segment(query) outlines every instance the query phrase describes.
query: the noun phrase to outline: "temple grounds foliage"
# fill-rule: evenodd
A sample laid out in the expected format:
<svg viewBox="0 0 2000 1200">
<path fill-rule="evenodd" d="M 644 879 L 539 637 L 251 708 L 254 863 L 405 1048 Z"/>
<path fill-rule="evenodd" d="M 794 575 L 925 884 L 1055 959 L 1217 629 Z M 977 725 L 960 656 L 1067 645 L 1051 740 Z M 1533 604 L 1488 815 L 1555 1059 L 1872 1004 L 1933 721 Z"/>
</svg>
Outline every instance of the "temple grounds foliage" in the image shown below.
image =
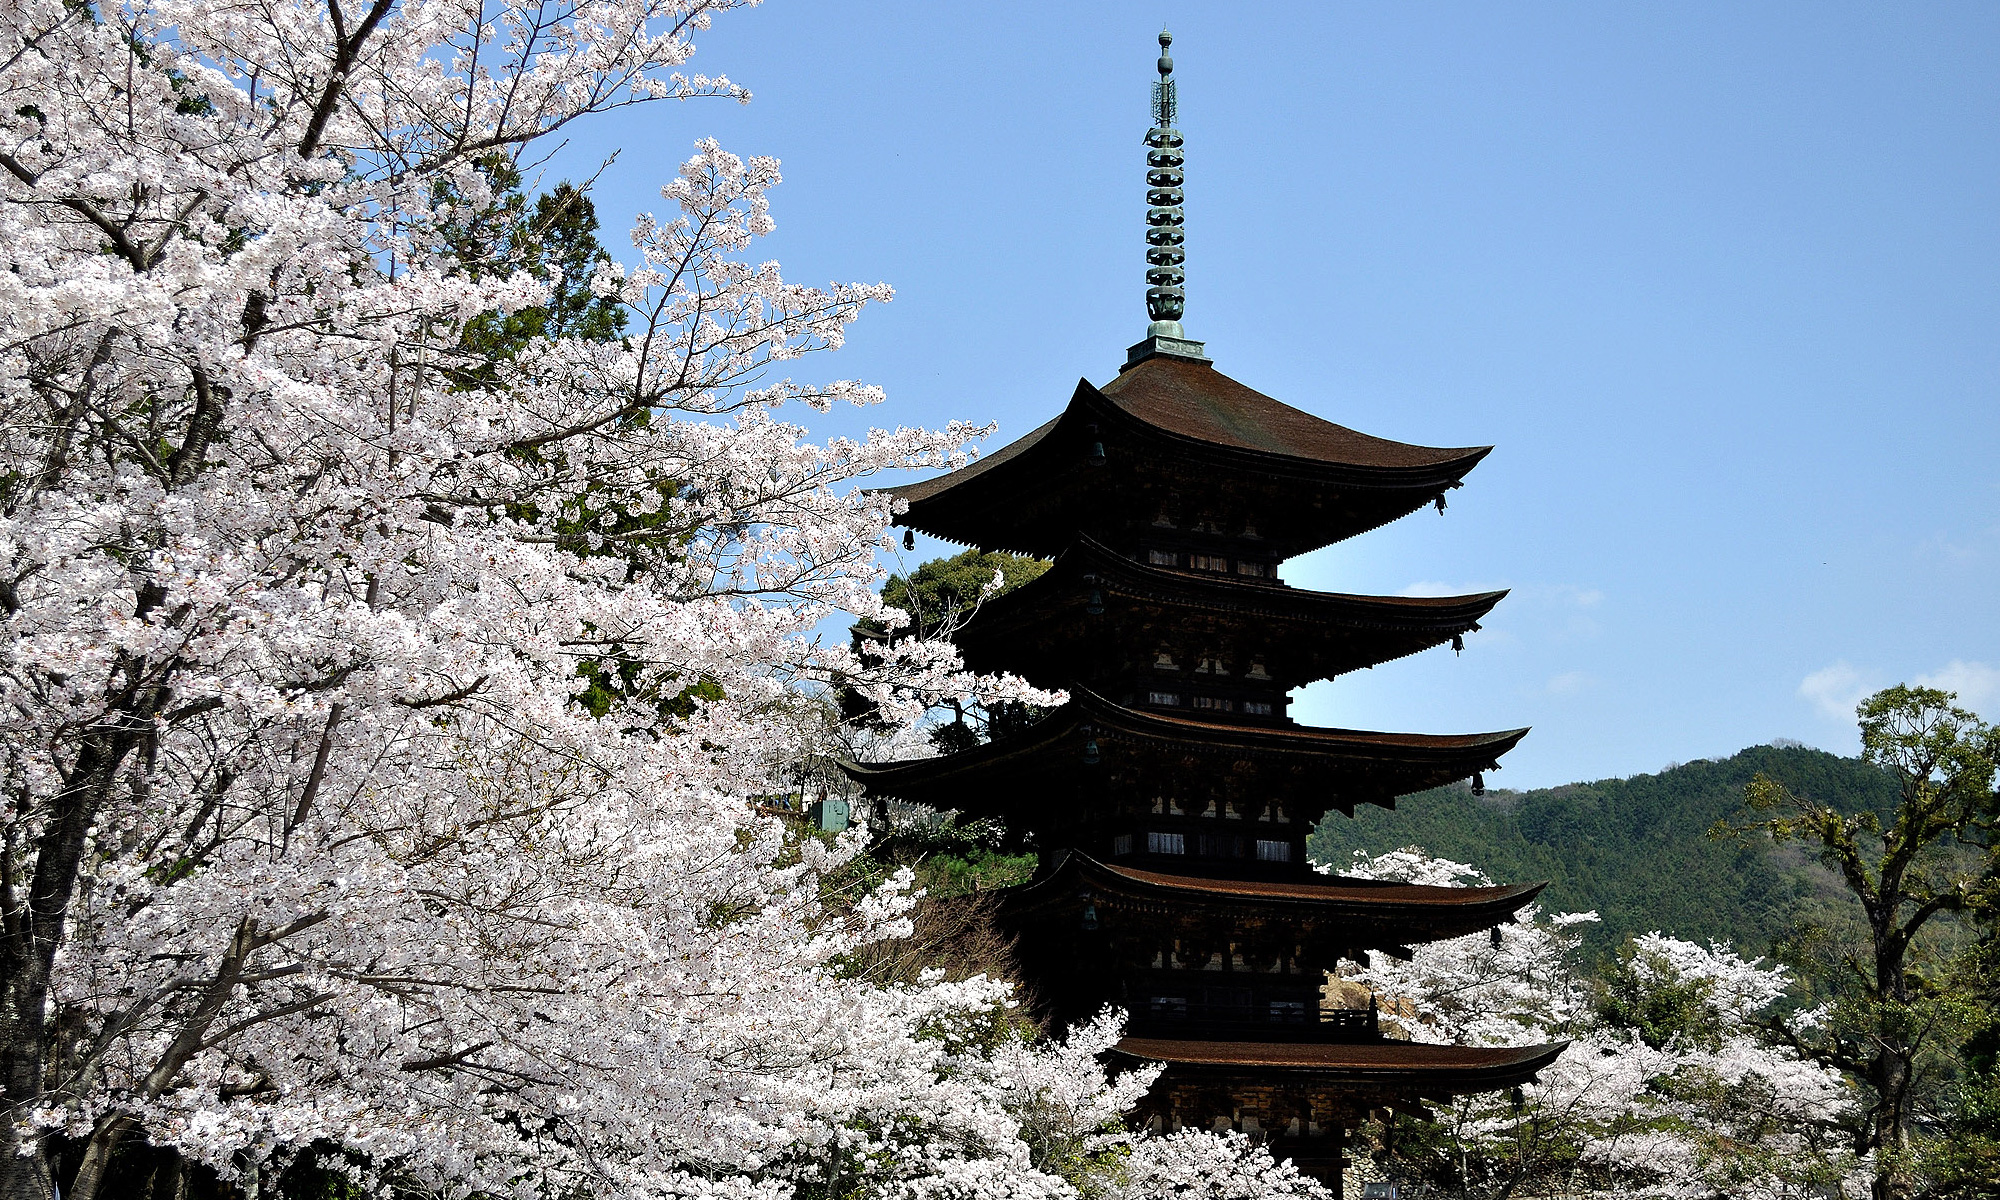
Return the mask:
<svg viewBox="0 0 2000 1200">
<path fill-rule="evenodd" d="M 1741 957 L 1722 944 L 1703 945 L 1652 932 L 1630 942 L 1614 969 L 1585 970 L 1577 945 L 1595 916 L 1532 907 L 1495 933 L 1419 947 L 1407 964 L 1380 955 L 1369 967 L 1347 964 L 1342 973 L 1381 996 L 1394 1035 L 1425 1042 L 1496 1046 L 1567 1040 L 1570 1047 L 1536 1081 L 1515 1092 L 1465 1096 L 1437 1106 L 1432 1121 L 1385 1113 L 1356 1136 L 1369 1170 L 1436 1195 L 1465 1197 L 1626 1195 L 1652 1197 L 1778 1197 L 1834 1194 L 1821 1189 L 1865 1187 L 1855 1158 L 1828 1120 L 1853 1106 L 1842 1076 L 1763 1036 L 1759 1023 L 1780 1001 L 1792 979 L 1781 966 Z M 1358 855 L 1345 866 L 1349 874 L 1445 885 L 1485 884 L 1487 878 L 1468 866 L 1405 849 L 1378 856 Z"/>
<path fill-rule="evenodd" d="M 2000 1196 L 2000 1077 L 1994 1069 L 2000 1038 L 2000 847 L 1995 841 L 2000 733 L 1933 689 L 1894 687 L 1860 705 L 1861 760 L 1763 748 L 1693 769 L 1693 787 L 1658 789 L 1658 777 L 1508 797 L 1482 807 L 1463 794 L 1457 804 L 1542 825 L 1550 812 L 1590 813 L 1589 831 L 1535 843 L 1604 862 L 1605 808 L 1632 822 L 1632 860 L 1661 859 L 1673 845 L 1641 803 L 1648 792 L 1678 800 L 1681 852 L 1712 869 L 1748 846 L 1784 887 L 1785 909 L 1769 916 L 1771 955 L 1748 960 L 1712 933 L 1700 945 L 1654 929 L 1621 931 L 1610 956 L 1589 951 L 1582 931 L 1606 925 L 1595 912 L 1533 921 L 1495 936 L 1419 948 L 1414 960 L 1349 972 L 1403 1006 L 1405 1028 L 1418 1039 L 1503 1044 L 1527 1032 L 1577 1039 L 1557 1065 L 1507 1106 L 1490 1097 L 1463 1098 L 1435 1125 L 1398 1117 L 1370 1131 L 1379 1169 L 1459 1195 L 1570 1194 L 1602 1187 L 1658 1195 L 1960 1197 Z M 1445 882 L 1475 878 L 1472 868 L 1412 849 L 1323 860 L 1354 873 Z M 1717 767 L 1740 773 L 1745 758 L 1792 772 L 1751 774 L 1731 803 L 1710 791 Z M 1627 906 L 1645 892 L 1598 877 L 1607 900 Z M 1700 838 L 1702 807 L 1721 808 Z M 1699 903 L 1683 909 L 1701 920 L 1715 909 Z M 1340 826 L 1320 830 L 1324 847 Z"/>
</svg>

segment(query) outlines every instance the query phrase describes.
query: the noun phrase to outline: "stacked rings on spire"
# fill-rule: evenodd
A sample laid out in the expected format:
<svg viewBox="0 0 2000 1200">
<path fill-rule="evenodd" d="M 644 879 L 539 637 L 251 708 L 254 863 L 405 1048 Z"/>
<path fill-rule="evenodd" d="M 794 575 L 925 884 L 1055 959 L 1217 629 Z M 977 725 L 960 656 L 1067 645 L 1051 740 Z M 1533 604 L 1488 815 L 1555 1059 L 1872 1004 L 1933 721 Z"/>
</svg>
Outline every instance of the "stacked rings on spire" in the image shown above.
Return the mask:
<svg viewBox="0 0 2000 1200">
<path fill-rule="evenodd" d="M 1155 322 L 1178 322 L 1184 313 L 1184 250 L 1183 137 L 1174 125 L 1177 108 L 1172 58 L 1167 55 L 1173 37 L 1163 29 L 1158 39 L 1162 51 L 1156 67 L 1161 78 L 1153 87 L 1154 127 L 1146 132 L 1147 158 L 1147 308 Z"/>
<path fill-rule="evenodd" d="M 1183 139 L 1178 130 L 1170 126 L 1158 126 L 1147 131 L 1147 253 L 1147 308 L 1154 321 L 1179 321 L 1184 313 L 1184 248 Z"/>
</svg>

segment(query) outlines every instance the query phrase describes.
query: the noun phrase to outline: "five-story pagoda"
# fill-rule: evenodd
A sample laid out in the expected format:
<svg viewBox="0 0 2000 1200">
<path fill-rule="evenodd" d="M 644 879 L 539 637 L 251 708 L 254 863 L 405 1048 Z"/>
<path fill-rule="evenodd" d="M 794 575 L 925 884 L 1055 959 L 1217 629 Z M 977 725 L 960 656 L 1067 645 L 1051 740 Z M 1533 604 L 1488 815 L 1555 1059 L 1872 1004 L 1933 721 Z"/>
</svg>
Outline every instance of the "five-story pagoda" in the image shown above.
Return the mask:
<svg viewBox="0 0 2000 1200">
<path fill-rule="evenodd" d="M 941 758 L 848 767 L 872 792 L 1003 821 L 1041 852 L 1038 877 L 1002 896 L 1002 917 L 1018 935 L 1022 966 L 1049 1018 L 1068 1023 L 1112 1003 L 1131 1014 L 1122 1055 L 1169 1064 L 1140 1114 L 1156 1127 L 1234 1128 L 1267 1139 L 1275 1152 L 1337 1181 L 1343 1133 L 1377 1108 L 1422 1114 L 1425 1102 L 1523 1083 L 1562 1047 L 1468 1048 L 1385 1040 L 1372 1010 L 1321 1010 L 1320 984 L 1337 962 L 1490 929 L 1528 903 L 1540 886 L 1457 888 L 1401 885 L 1318 874 L 1305 859 L 1305 835 L 1324 814 L 1462 780 L 1494 767 L 1526 730 L 1453 736 L 1300 727 L 1287 715 L 1288 694 L 1306 684 L 1463 639 L 1503 593 L 1411 599 L 1302 591 L 1280 581 L 1283 561 L 1437 504 L 1489 450 L 1414 446 L 1363 435 L 1289 407 L 1222 375 L 1183 330 L 1182 143 L 1164 32 L 1147 147 L 1149 335 L 1130 350 L 1123 372 L 1100 389 L 1083 380 L 1058 417 L 970 467 L 896 490 L 909 505 L 900 523 L 952 542 L 1054 559 L 1041 577 L 984 605 L 956 637 L 969 666 L 1068 690 L 1071 702 L 1026 729 Z"/>
</svg>

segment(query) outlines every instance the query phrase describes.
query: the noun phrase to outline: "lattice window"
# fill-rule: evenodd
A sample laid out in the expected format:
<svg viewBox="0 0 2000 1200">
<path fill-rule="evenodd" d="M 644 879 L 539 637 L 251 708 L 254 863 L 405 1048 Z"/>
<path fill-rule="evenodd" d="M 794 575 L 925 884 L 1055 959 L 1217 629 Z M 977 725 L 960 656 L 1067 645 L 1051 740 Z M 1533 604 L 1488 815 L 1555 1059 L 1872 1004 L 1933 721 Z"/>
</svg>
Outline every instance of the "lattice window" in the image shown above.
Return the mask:
<svg viewBox="0 0 2000 1200">
<path fill-rule="evenodd" d="M 1177 552 L 1157 549 L 1149 549 L 1147 561 L 1150 565 L 1171 566 L 1177 566 L 1179 562 L 1179 556 Z"/>
<path fill-rule="evenodd" d="M 1156 691 L 1149 691 L 1148 698 L 1148 703 L 1157 706 L 1179 706 L 1181 702 L 1180 693 L 1169 691 Z"/>
<path fill-rule="evenodd" d="M 1149 853 L 1179 855 L 1186 854 L 1184 834 L 1179 833 L 1157 832 L 1148 832 L 1147 837 L 1147 848 Z"/>
<path fill-rule="evenodd" d="M 1277 862 L 1290 862 L 1292 858 L 1292 845 L 1289 841 L 1258 839 L 1256 847 L 1257 858 L 1262 861 Z"/>
</svg>

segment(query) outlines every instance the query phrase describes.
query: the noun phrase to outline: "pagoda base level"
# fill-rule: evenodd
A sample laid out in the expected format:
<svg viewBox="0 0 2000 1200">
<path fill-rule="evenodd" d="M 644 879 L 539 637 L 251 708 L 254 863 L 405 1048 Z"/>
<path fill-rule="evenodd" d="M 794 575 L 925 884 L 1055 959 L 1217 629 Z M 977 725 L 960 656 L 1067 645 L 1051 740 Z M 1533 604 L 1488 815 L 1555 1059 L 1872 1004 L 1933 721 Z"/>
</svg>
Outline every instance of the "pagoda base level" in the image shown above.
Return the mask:
<svg viewBox="0 0 2000 1200">
<path fill-rule="evenodd" d="M 1374 1115 L 1397 1114 L 1427 1121 L 1434 1118 L 1429 1105 L 1446 1103 L 1456 1095 L 1499 1090 L 1529 1082 L 1561 1053 L 1568 1043 L 1510 1048 L 1481 1048 L 1395 1042 L 1324 1044 L 1172 1041 L 1127 1037 L 1114 1050 L 1124 1059 L 1166 1063 L 1165 1069 L 1134 1113 L 1147 1130 L 1164 1133 L 1188 1128 L 1243 1133 L 1339 1193 L 1346 1132 Z"/>
</svg>

